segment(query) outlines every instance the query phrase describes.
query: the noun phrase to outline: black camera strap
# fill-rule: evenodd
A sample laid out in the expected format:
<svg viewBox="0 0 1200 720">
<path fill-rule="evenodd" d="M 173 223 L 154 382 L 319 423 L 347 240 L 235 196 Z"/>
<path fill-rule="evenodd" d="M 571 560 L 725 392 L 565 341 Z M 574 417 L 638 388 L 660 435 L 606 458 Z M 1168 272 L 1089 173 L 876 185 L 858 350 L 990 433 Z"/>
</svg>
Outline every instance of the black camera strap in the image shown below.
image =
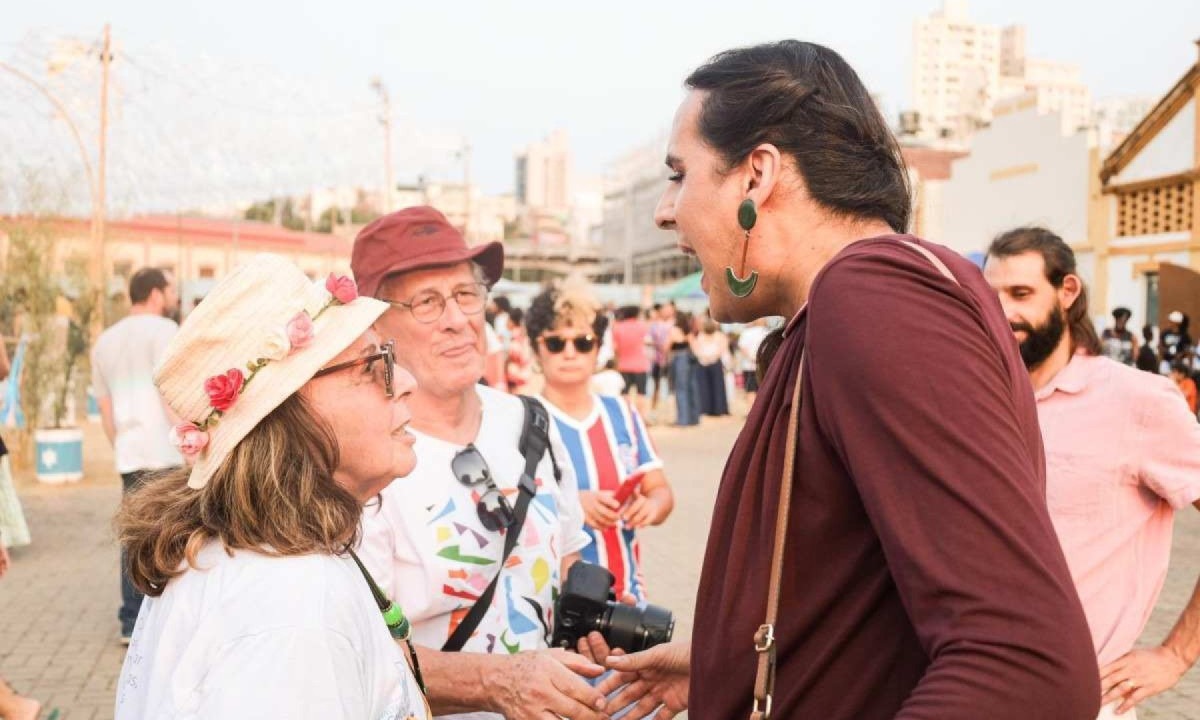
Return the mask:
<svg viewBox="0 0 1200 720">
<path fill-rule="evenodd" d="M 537 399 L 525 396 L 518 396 L 524 406 L 524 423 L 518 447 L 525 460 L 525 467 L 519 482 L 519 496 L 514 509 L 514 521 L 506 531 L 503 552 L 496 575 L 442 647 L 443 652 L 459 652 L 479 625 L 490 606 L 500 577 L 511 554 L 515 547 L 526 518 L 530 504 L 537 491 L 535 478 L 537 465 L 549 450 L 556 482 L 561 482 L 561 472 L 550 448 L 549 433 L 549 413 Z"/>
</svg>

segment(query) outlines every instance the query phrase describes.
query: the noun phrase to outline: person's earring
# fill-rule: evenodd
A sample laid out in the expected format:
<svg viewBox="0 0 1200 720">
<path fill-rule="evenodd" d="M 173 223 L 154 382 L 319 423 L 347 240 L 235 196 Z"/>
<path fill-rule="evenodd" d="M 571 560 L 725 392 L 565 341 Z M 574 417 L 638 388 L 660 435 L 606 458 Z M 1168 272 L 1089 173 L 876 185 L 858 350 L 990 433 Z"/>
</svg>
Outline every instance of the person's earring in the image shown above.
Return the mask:
<svg viewBox="0 0 1200 720">
<path fill-rule="evenodd" d="M 726 281 L 730 291 L 735 297 L 744 298 L 750 295 L 755 288 L 758 278 L 758 271 L 752 271 L 749 275 L 745 275 L 746 269 L 746 261 L 751 229 L 755 226 L 757 219 L 757 211 L 753 199 L 747 198 L 738 206 L 738 223 L 745 233 L 739 273 L 735 273 L 732 267 L 726 267 L 725 272 Z"/>
</svg>

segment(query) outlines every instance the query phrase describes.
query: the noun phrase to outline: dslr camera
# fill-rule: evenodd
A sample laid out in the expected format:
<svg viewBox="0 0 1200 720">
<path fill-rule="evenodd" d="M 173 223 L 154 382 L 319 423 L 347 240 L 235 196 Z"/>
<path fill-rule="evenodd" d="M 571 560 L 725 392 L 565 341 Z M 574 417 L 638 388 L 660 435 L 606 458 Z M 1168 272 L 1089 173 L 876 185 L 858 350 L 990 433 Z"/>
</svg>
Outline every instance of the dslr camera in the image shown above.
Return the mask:
<svg viewBox="0 0 1200 720">
<path fill-rule="evenodd" d="M 628 652 L 638 652 L 670 640 L 673 634 L 675 620 L 671 611 L 657 605 L 633 606 L 617 602 L 613 591 L 614 577 L 608 570 L 598 565 L 577 561 L 570 569 L 557 601 L 552 646 L 573 650 L 577 647 L 578 640 L 592 631 L 599 631 L 611 648 L 619 648 Z"/>
</svg>

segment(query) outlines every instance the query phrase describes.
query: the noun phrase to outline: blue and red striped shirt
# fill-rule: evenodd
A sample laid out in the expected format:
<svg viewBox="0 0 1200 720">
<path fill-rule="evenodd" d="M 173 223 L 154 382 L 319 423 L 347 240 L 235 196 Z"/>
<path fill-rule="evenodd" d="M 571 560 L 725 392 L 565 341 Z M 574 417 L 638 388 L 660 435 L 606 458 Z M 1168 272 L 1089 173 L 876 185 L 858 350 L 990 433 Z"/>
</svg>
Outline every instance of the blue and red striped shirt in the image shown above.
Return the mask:
<svg viewBox="0 0 1200 720">
<path fill-rule="evenodd" d="M 579 421 L 565 414 L 544 398 L 540 398 L 554 418 L 570 459 L 580 491 L 616 491 L 626 478 L 662 467 L 662 462 L 651 442 L 642 418 L 626 401 L 615 397 L 595 395 L 593 411 L 586 419 Z M 624 526 L 622 522 L 606 530 L 599 530 L 584 523 L 584 530 L 593 541 L 581 550 L 583 560 L 606 567 L 615 576 L 614 589 L 618 597 L 629 592 L 640 601 L 644 600 L 644 582 L 640 570 L 640 550 L 635 530 Z"/>
</svg>

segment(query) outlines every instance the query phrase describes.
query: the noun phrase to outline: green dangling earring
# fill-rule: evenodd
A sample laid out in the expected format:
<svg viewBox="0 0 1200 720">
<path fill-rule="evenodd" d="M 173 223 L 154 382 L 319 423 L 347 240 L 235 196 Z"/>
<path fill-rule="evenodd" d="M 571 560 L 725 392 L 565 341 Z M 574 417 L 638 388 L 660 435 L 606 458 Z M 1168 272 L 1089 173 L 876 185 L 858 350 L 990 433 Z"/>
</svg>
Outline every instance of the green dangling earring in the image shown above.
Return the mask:
<svg viewBox="0 0 1200 720">
<path fill-rule="evenodd" d="M 751 230 L 757 222 L 757 212 L 754 200 L 747 198 L 738 206 L 738 222 L 745 234 L 740 267 L 740 271 L 743 275 L 746 270 L 746 261 Z M 742 277 L 735 273 L 732 267 L 726 266 L 725 271 L 725 278 L 730 291 L 735 297 L 744 298 L 750 295 L 756 287 L 758 276 L 758 271 L 752 271 L 749 275 Z"/>
</svg>

